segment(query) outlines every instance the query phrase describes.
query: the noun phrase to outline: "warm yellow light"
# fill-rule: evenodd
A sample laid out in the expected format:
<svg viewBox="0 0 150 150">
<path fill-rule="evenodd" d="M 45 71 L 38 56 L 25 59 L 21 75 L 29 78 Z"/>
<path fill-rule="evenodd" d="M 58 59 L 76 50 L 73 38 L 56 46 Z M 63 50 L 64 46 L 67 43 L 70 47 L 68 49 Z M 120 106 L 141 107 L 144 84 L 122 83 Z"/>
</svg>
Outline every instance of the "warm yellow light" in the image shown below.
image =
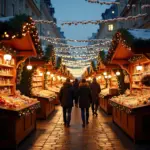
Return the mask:
<svg viewBox="0 0 150 150">
<path fill-rule="evenodd" d="M 41 76 L 43 76 L 43 73 L 41 72 L 38 74 Z"/>
<path fill-rule="evenodd" d="M 106 80 L 108 77 L 106 74 L 105 76 Z"/>
<path fill-rule="evenodd" d="M 137 65 L 139 66 L 136 66 L 137 71 L 141 71 L 142 70 L 142 66 L 141 65 Z"/>
<path fill-rule="evenodd" d="M 30 65 L 28 65 L 27 68 L 28 70 L 32 70 L 32 66 Z"/>
<path fill-rule="evenodd" d="M 116 73 L 117 76 L 120 76 L 120 72 L 118 70 Z"/>
<path fill-rule="evenodd" d="M 51 73 L 51 77 L 54 77 L 53 73 L 52 75 Z"/>
<path fill-rule="evenodd" d="M 55 79 L 57 78 L 53 77 L 53 81 L 57 80 Z"/>
<path fill-rule="evenodd" d="M 50 75 L 50 72 L 48 70 L 46 74 L 49 75 Z"/>
<path fill-rule="evenodd" d="M 106 76 L 107 74 L 107 72 L 104 72 L 103 75 Z"/>
<path fill-rule="evenodd" d="M 110 75 L 108 75 L 109 80 L 112 76 Z"/>
<path fill-rule="evenodd" d="M 9 54 L 4 54 L 4 60 L 6 61 L 10 61 L 12 58 L 13 57 Z"/>
</svg>

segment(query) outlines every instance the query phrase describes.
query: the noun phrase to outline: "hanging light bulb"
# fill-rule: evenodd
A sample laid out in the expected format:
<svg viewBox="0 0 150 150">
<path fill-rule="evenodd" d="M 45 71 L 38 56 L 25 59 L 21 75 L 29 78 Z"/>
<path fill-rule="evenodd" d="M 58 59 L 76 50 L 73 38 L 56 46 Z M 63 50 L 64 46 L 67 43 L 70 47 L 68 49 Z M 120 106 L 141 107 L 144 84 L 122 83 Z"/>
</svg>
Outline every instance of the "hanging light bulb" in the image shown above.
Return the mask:
<svg viewBox="0 0 150 150">
<path fill-rule="evenodd" d="M 105 76 L 106 80 L 108 77 L 106 74 Z"/>
<path fill-rule="evenodd" d="M 28 63 L 27 68 L 28 70 L 32 70 L 32 65 L 30 63 L 30 57 L 29 60 L 29 65 Z"/>
<path fill-rule="evenodd" d="M 4 54 L 4 60 L 6 61 L 10 61 L 12 58 L 13 57 L 9 54 Z"/>
<path fill-rule="evenodd" d="M 120 72 L 118 70 L 116 73 L 117 76 L 120 76 Z"/>
<path fill-rule="evenodd" d="M 104 72 L 103 75 L 106 76 L 107 74 L 107 72 Z"/>
<path fill-rule="evenodd" d="M 136 66 L 137 71 L 141 71 L 142 70 L 142 66 L 139 64 L 140 65 Z"/>
<path fill-rule="evenodd" d="M 50 75 L 50 72 L 48 71 L 45 73 L 48 75 Z"/>
<path fill-rule="evenodd" d="M 41 76 L 43 76 L 43 73 L 41 72 L 38 74 Z"/>
<path fill-rule="evenodd" d="M 110 75 L 108 75 L 109 80 L 112 76 Z"/>
<path fill-rule="evenodd" d="M 27 65 L 27 69 L 30 70 L 32 70 L 32 66 L 31 65 Z"/>
</svg>

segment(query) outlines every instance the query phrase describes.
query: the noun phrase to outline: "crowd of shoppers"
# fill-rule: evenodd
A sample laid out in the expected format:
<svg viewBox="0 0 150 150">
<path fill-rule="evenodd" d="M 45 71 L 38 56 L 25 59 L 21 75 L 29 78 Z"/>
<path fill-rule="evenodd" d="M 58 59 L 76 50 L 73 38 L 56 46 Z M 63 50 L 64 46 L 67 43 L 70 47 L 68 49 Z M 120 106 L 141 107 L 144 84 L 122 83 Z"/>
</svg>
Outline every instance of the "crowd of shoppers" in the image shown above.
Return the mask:
<svg viewBox="0 0 150 150">
<path fill-rule="evenodd" d="M 68 78 L 60 90 L 59 94 L 59 98 L 61 105 L 63 109 L 63 115 L 64 125 L 67 127 L 71 126 L 70 125 L 72 108 L 74 104 L 73 101 L 74 99 L 75 101 L 75 107 L 79 107 L 81 110 L 81 116 L 83 124 L 82 125 L 84 128 L 89 122 L 89 110 L 91 104 L 92 106 L 92 111 L 93 115 L 97 116 L 99 114 L 97 113 L 99 102 L 99 94 L 101 91 L 100 85 L 97 83 L 96 78 L 93 78 L 93 82 L 92 83 L 88 83 L 85 79 L 83 79 L 79 82 L 76 78 L 73 84 L 71 83 L 69 78 Z"/>
</svg>

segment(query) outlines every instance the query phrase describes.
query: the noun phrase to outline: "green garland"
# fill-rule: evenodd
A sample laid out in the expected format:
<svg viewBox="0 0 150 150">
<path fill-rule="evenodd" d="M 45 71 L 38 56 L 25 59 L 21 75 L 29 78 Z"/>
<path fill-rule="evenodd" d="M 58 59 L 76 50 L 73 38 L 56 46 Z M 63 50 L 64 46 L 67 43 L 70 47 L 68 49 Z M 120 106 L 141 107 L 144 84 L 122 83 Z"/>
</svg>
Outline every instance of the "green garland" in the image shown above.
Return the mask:
<svg viewBox="0 0 150 150">
<path fill-rule="evenodd" d="M 41 46 L 39 37 L 38 36 L 38 32 L 36 26 L 35 28 L 35 23 L 33 21 L 31 17 L 24 14 L 20 14 L 22 15 L 16 15 L 16 16 L 12 18 L 7 21 L 3 22 L 0 22 L 0 41 L 5 40 L 9 40 L 17 38 L 22 38 L 28 31 L 31 37 L 35 48 L 39 57 L 42 57 L 43 53 Z"/>
<path fill-rule="evenodd" d="M 10 47 L 7 46 L 7 47 L 2 44 L 4 43 L 0 42 L 0 49 L 2 52 L 12 54 L 14 56 L 16 56 L 16 51 Z"/>
<path fill-rule="evenodd" d="M 26 66 L 24 66 L 23 69 L 23 71 L 20 83 L 18 86 L 18 88 L 21 92 L 23 94 L 30 97 L 32 96 L 31 90 L 32 92 L 32 77 L 35 72 L 37 68 L 37 67 L 34 66 L 32 69 L 33 70 L 27 70 Z"/>
</svg>

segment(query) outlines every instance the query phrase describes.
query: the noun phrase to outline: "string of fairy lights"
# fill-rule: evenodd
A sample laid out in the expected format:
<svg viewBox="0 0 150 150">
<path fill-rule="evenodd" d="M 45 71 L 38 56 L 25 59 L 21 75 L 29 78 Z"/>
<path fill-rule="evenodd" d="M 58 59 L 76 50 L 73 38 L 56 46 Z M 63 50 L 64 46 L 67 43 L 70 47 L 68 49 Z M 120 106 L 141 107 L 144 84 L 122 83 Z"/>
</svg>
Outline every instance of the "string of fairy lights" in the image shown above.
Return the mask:
<svg viewBox="0 0 150 150">
<path fill-rule="evenodd" d="M 105 23 L 110 23 L 119 21 L 120 22 L 125 22 L 129 20 L 134 20 L 148 16 L 147 15 L 147 13 L 143 14 L 138 14 L 134 16 L 123 17 L 119 17 L 111 19 L 101 20 L 97 20 L 81 21 L 69 21 L 61 23 L 61 26 L 67 25 L 71 26 L 72 25 L 76 25 L 76 26 L 80 24 L 82 25 L 91 24 L 95 24 L 97 25 Z M 34 19 L 35 23 L 39 23 L 43 24 L 47 23 L 45 24 L 54 24 L 54 22 L 47 20 L 35 20 Z M 145 8 L 149 6 L 143 6 Z"/>
<path fill-rule="evenodd" d="M 77 67 L 82 66 L 89 66 L 91 60 L 97 59 L 97 55 L 100 50 L 101 52 L 101 49 L 99 49 L 100 46 L 106 48 L 106 49 L 111 46 L 110 45 L 112 41 L 109 39 L 98 39 L 80 40 L 66 39 L 60 38 L 56 38 L 40 36 L 40 39 L 44 40 L 54 45 L 55 45 L 56 56 L 64 58 L 63 59 L 62 63 L 69 67 L 73 66 Z M 68 22 L 62 21 L 61 26 L 67 25 L 71 26 L 72 25 L 80 25 L 93 24 L 97 25 L 105 23 L 120 22 L 124 22 L 130 20 L 136 20 L 140 18 L 143 18 L 147 16 L 146 12 L 145 14 L 138 14 L 134 16 L 123 17 L 119 17 L 112 19 L 103 20 L 99 20 L 79 21 L 66 21 Z M 120 2 L 107 2 L 96 0 L 88 0 L 89 3 L 92 3 L 104 5 L 111 5 L 113 4 L 120 5 Z M 86 43 L 86 42 L 90 43 L 90 45 L 84 46 L 74 46 L 64 43 L 64 41 L 67 42 L 79 42 Z M 34 20 L 36 24 L 40 24 L 38 23 L 45 24 L 52 24 L 56 26 L 56 23 L 52 22 L 54 21 L 44 20 Z M 150 6 L 149 4 L 146 4 L 141 6 L 141 9 L 149 8 Z M 135 7 L 133 3 L 132 8 L 133 6 Z M 129 8 L 129 3 L 128 6 Z M 71 54 L 70 52 L 71 50 Z"/>
</svg>

